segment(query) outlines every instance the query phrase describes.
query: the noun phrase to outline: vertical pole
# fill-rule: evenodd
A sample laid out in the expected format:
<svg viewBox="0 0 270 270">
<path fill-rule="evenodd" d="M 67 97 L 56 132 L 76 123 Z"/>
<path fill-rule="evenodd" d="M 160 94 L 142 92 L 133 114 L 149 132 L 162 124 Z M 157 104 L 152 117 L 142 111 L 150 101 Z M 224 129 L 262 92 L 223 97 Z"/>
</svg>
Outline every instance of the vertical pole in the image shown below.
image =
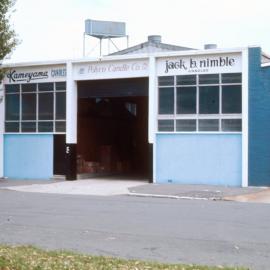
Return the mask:
<svg viewBox="0 0 270 270">
<path fill-rule="evenodd" d="M 83 57 L 85 57 L 85 31 L 83 34 Z"/>
<path fill-rule="evenodd" d="M 100 58 L 102 55 L 102 39 L 100 37 Z"/>
<path fill-rule="evenodd" d="M 73 67 L 71 62 L 67 62 L 67 75 L 66 104 L 66 161 L 67 165 L 66 176 L 66 180 L 77 180 L 77 150 L 76 152 L 77 144 L 77 83 L 73 79 Z"/>
</svg>

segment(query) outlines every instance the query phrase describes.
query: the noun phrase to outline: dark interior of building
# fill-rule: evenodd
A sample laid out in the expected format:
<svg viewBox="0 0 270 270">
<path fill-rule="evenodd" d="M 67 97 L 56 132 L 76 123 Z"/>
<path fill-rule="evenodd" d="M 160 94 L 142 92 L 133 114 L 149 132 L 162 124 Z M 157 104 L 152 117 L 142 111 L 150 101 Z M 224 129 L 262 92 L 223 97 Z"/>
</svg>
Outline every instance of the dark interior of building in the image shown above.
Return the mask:
<svg viewBox="0 0 270 270">
<path fill-rule="evenodd" d="M 78 137 L 77 152 L 78 156 L 77 165 L 77 170 L 79 174 L 91 174 L 96 176 L 113 175 L 148 179 L 151 165 L 148 140 L 148 78 L 136 78 L 134 79 L 100 80 L 78 82 Z"/>
</svg>

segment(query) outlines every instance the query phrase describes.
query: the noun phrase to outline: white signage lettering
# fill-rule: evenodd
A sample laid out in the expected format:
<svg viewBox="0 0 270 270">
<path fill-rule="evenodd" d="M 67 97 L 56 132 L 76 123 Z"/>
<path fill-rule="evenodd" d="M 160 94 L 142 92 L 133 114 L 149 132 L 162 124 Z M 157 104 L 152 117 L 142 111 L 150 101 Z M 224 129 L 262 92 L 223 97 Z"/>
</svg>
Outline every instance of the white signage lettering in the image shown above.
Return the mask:
<svg viewBox="0 0 270 270">
<path fill-rule="evenodd" d="M 241 72 L 241 59 L 240 54 L 232 54 L 228 55 L 223 55 L 189 56 L 178 57 L 163 59 L 158 59 L 157 66 L 158 75 L 175 75 L 179 74 L 200 73 L 211 73 L 234 72 Z"/>
<path fill-rule="evenodd" d="M 114 62 L 90 63 L 86 64 L 74 65 L 74 79 L 81 79 L 83 80 L 101 78 L 99 79 L 105 78 L 103 79 L 110 78 L 141 77 L 148 76 L 148 60 L 139 60 L 137 61 L 122 61 Z"/>
</svg>

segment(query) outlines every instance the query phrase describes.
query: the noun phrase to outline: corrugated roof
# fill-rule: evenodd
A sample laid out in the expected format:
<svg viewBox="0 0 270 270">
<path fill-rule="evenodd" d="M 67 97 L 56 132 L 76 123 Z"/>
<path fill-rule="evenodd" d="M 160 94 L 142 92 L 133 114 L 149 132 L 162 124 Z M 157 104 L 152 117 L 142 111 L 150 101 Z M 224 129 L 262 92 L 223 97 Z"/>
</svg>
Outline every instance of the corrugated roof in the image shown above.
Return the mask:
<svg viewBox="0 0 270 270">
<path fill-rule="evenodd" d="M 134 46 L 128 48 L 120 51 L 115 52 L 109 55 L 123 55 L 128 54 L 147 53 L 155 52 L 170 51 L 178 51 L 193 50 L 195 49 L 191 48 L 167 44 L 161 42 L 161 38 L 160 36 L 149 36 L 148 39 L 148 41 Z M 153 39 L 153 41 L 151 37 L 158 37 L 160 38 L 160 41 L 155 38 Z"/>
</svg>

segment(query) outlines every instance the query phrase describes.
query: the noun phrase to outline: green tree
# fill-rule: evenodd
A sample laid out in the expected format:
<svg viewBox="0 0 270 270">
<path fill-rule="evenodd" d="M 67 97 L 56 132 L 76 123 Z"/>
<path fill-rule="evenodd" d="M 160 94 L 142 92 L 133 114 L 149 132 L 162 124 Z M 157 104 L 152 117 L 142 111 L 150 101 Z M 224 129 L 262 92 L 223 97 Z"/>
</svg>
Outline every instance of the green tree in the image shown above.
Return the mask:
<svg viewBox="0 0 270 270">
<path fill-rule="evenodd" d="M 12 12 L 12 8 L 15 4 L 15 0 L 0 0 L 0 64 L 1 64 L 3 60 L 9 56 L 14 49 L 18 43 L 18 40 L 15 33 L 10 24 L 10 17 Z M 2 77 L 5 70 L 1 69 L 0 72 L 0 77 Z"/>
</svg>

